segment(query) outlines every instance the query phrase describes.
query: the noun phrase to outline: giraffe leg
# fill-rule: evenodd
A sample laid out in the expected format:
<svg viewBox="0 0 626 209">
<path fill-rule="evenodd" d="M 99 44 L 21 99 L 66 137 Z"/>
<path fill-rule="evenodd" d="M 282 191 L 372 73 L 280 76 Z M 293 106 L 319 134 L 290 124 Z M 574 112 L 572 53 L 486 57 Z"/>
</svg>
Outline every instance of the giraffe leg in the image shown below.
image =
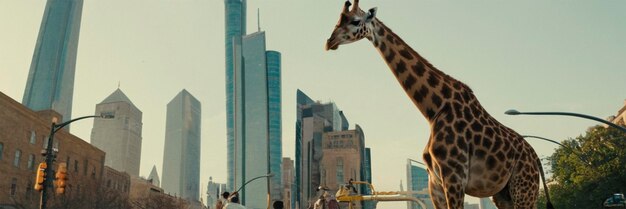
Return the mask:
<svg viewBox="0 0 626 209">
<path fill-rule="evenodd" d="M 513 201 L 509 192 L 509 187 L 508 185 L 501 190 L 501 191 L 497 193 L 493 196 L 493 200 L 496 205 L 498 208 L 499 209 L 514 209 L 514 206 Z"/>
<path fill-rule="evenodd" d="M 443 188 L 440 183 L 436 182 L 430 175 L 429 177 L 429 193 L 435 209 L 446 209 L 447 205 L 445 196 Z"/>
<path fill-rule="evenodd" d="M 446 177 L 443 177 L 443 182 L 441 179 L 437 178 L 435 174 L 431 173 L 429 177 L 429 190 L 434 204 L 436 209 L 463 209 L 464 203 L 464 197 L 465 193 L 461 182 L 463 182 L 456 174 L 452 174 Z"/>
<path fill-rule="evenodd" d="M 515 166 L 515 171 L 512 176 L 509 185 L 512 185 L 509 189 L 512 199 L 516 209 L 537 209 L 536 200 L 538 199 L 539 187 L 539 181 L 538 166 L 536 162 L 538 161 L 536 155 L 528 154 L 530 160 L 518 163 L 519 166 Z"/>
<path fill-rule="evenodd" d="M 464 207 L 464 197 L 465 193 L 463 189 L 462 188 L 461 184 L 457 183 L 458 184 L 445 183 L 444 181 L 444 187 L 446 188 L 445 193 L 448 209 L 463 209 Z"/>
</svg>

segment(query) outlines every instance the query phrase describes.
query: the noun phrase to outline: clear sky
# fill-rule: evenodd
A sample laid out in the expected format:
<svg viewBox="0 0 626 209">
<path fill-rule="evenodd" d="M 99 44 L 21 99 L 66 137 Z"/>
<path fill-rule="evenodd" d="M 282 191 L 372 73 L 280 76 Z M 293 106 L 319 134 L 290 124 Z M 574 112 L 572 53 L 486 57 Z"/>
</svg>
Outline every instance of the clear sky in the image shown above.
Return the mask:
<svg viewBox="0 0 626 209">
<path fill-rule="evenodd" d="M 626 98 L 626 1 L 477 1 L 467 2 L 399 0 L 361 0 L 361 8 L 378 7 L 377 17 L 439 69 L 464 82 L 472 88 L 484 107 L 498 120 L 522 134 L 544 136 L 558 141 L 577 136 L 596 123 L 584 119 L 553 116 L 507 116 L 502 112 L 514 108 L 525 111 L 568 111 L 588 114 L 604 118 L 617 112 Z M 105 1 L 85 0 L 84 4 L 76 68 L 73 116 L 92 115 L 96 106 L 119 86 L 143 113 L 143 147 L 140 173 L 146 177 L 154 164 L 161 174 L 162 166 L 166 104 L 184 87 L 202 102 L 202 132 L 201 187 L 205 193 L 209 175 L 219 182 L 226 182 L 226 161 L 224 35 L 224 4 L 222 0 L 109 0 Z M 248 5 L 248 34 L 257 31 L 257 7 L 261 10 L 261 30 L 266 31 L 268 49 L 282 52 L 283 156 L 294 157 L 295 92 L 299 88 L 313 98 L 324 102 L 333 101 L 343 110 L 353 127 L 358 123 L 365 132 L 367 146 L 372 148 L 373 180 L 377 190 L 399 190 L 400 181 L 406 186 L 406 158 L 419 159 L 429 135 L 428 125 L 401 88 L 374 47 L 366 40 L 340 47 L 337 51 L 324 51 L 324 45 L 339 17 L 344 2 L 339 0 L 307 1 L 249 0 Z M 0 0 L 0 91 L 21 102 L 43 12 L 45 1 Z M 83 121 L 72 124 L 72 133 L 89 142 L 92 121 Z M 546 142 L 528 139 L 542 157 L 550 155 L 557 146 Z M 381 208 L 405 205 L 380 203 Z"/>
</svg>

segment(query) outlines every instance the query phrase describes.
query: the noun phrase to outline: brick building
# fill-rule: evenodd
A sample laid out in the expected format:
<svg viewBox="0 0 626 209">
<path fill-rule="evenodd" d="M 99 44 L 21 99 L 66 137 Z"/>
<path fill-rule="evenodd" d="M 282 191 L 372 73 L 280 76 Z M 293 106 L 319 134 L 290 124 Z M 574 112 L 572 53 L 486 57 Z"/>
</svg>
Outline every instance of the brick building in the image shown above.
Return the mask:
<svg viewBox="0 0 626 209">
<path fill-rule="evenodd" d="M 25 202 L 39 201 L 39 192 L 33 190 L 33 182 L 35 181 L 36 169 L 39 163 L 45 161 L 41 153 L 47 144 L 51 123 L 55 117 L 57 121 L 62 121 L 61 115 L 51 110 L 46 110 L 35 112 L 27 108 L 6 95 L 0 91 L 0 208 L 14 208 L 11 206 Z M 60 161 L 67 163 L 68 177 L 66 193 L 84 193 L 88 190 L 94 188 L 85 184 L 98 183 L 103 179 L 105 152 L 93 146 L 63 129 L 55 133 L 53 147 L 58 151 L 56 162 L 52 165 L 55 169 Z"/>
</svg>

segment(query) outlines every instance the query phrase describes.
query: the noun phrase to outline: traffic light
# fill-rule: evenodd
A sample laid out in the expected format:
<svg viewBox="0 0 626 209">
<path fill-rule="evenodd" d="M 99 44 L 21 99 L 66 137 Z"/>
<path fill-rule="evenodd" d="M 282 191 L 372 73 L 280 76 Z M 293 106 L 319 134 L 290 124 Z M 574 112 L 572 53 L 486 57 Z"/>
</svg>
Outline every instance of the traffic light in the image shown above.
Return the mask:
<svg viewBox="0 0 626 209">
<path fill-rule="evenodd" d="M 36 175 L 36 179 L 35 183 L 34 188 L 36 191 L 40 191 L 43 190 L 44 186 L 45 178 L 45 172 L 44 172 L 47 166 L 48 165 L 44 162 L 43 162 L 39 164 Z"/>
<path fill-rule="evenodd" d="M 66 184 L 67 178 L 67 168 L 66 163 L 59 163 L 55 177 L 56 177 L 55 183 L 56 187 L 56 193 L 59 194 L 63 194 L 65 191 Z"/>
</svg>

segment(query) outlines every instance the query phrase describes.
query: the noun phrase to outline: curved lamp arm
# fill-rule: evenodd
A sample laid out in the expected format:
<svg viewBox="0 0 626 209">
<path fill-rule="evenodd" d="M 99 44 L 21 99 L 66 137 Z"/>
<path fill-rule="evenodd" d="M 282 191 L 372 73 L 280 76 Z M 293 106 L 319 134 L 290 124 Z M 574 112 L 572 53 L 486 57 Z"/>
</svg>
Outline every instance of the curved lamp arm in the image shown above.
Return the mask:
<svg viewBox="0 0 626 209">
<path fill-rule="evenodd" d="M 626 128 L 618 125 L 614 123 L 601 119 L 596 117 L 583 114 L 566 112 L 520 112 L 516 110 L 512 109 L 506 111 L 505 114 L 510 115 L 558 115 L 567 116 L 578 117 L 592 120 L 603 123 L 622 131 L 626 134 Z"/>
</svg>

